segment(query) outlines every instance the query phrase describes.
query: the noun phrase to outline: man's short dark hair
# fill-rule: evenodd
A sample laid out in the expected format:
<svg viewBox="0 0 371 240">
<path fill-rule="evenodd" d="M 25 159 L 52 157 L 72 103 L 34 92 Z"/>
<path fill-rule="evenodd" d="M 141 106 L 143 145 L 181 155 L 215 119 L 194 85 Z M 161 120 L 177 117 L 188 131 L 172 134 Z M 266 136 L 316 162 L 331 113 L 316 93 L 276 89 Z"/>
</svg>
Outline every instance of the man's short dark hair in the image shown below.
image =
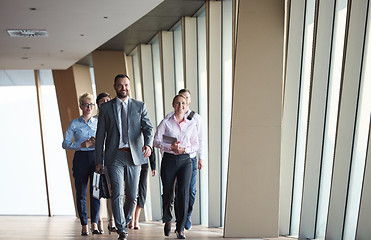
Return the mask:
<svg viewBox="0 0 371 240">
<path fill-rule="evenodd" d="M 99 94 L 96 99 L 96 104 L 98 104 L 99 100 L 105 97 L 109 97 L 110 99 L 110 94 L 106 92 L 103 92 Z"/>
<path fill-rule="evenodd" d="M 114 82 L 114 86 L 116 83 L 117 79 L 124 78 L 128 78 L 130 80 L 129 76 L 125 74 L 119 74 L 115 77 Z"/>
<path fill-rule="evenodd" d="M 187 92 L 190 94 L 191 94 L 190 90 L 186 89 L 182 89 L 180 90 L 179 90 L 178 94 L 181 94 Z"/>
</svg>

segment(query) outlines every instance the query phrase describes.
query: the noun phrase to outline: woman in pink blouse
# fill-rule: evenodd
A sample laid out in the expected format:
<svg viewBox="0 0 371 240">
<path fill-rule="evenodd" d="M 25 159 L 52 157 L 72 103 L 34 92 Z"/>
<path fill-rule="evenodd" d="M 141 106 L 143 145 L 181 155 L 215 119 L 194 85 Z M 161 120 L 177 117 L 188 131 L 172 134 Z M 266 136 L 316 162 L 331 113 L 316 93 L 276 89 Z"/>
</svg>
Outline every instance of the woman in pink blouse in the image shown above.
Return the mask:
<svg viewBox="0 0 371 240">
<path fill-rule="evenodd" d="M 176 179 L 178 184 L 178 188 L 176 192 L 177 205 L 176 226 L 177 239 L 185 239 L 184 228 L 187 216 L 189 196 L 189 188 L 192 171 L 192 164 L 190 154 L 198 150 L 198 133 L 195 121 L 189 120 L 183 116 L 188 111 L 188 103 L 186 98 L 182 95 L 176 95 L 173 100 L 174 114 L 169 117 L 162 120 L 157 129 L 154 139 L 154 147 L 160 148 L 162 154 L 161 177 L 163 188 L 163 212 L 164 232 L 165 236 L 169 236 L 171 229 L 171 221 L 172 217 L 171 210 L 171 204 L 173 200 L 174 192 L 174 184 Z"/>
</svg>

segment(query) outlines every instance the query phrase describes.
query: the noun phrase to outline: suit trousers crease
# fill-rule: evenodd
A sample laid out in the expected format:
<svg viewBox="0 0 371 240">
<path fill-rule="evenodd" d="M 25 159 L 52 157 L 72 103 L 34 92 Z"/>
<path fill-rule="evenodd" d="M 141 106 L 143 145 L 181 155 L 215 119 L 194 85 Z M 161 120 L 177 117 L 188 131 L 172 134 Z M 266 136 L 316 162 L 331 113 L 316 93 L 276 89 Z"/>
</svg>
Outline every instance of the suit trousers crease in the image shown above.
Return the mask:
<svg viewBox="0 0 371 240">
<path fill-rule="evenodd" d="M 73 162 L 73 176 L 75 181 L 76 197 L 76 203 L 77 209 L 79 216 L 81 225 L 87 225 L 88 223 L 87 204 L 86 199 L 89 179 L 92 183 L 93 178 L 93 174 L 95 170 L 95 164 L 94 151 L 76 151 L 74 155 Z M 91 222 L 94 223 L 98 222 L 100 206 L 100 201 L 92 196 L 93 191 L 90 183 L 90 208 Z"/>
<path fill-rule="evenodd" d="M 174 155 L 168 153 L 164 153 L 161 166 L 161 177 L 163 188 L 163 222 L 170 222 L 172 218 L 172 214 L 171 212 L 174 195 L 174 191 L 175 181 L 177 181 L 178 187 L 176 194 L 177 203 L 176 208 L 177 215 L 176 224 L 176 231 L 183 231 L 185 224 L 187 216 L 189 200 L 189 190 L 192 172 L 192 163 L 189 154 Z"/>
<path fill-rule="evenodd" d="M 135 207 L 138 190 L 139 178 L 141 166 L 139 165 L 134 165 L 131 154 L 130 152 L 117 151 L 117 153 L 113 163 L 107 166 L 108 171 L 111 183 L 111 190 L 112 192 L 111 197 L 113 214 L 115 219 L 115 223 L 119 233 L 127 231 L 126 225 L 131 221 L 133 212 Z M 123 204 L 124 193 L 125 195 L 125 201 Z"/>
</svg>

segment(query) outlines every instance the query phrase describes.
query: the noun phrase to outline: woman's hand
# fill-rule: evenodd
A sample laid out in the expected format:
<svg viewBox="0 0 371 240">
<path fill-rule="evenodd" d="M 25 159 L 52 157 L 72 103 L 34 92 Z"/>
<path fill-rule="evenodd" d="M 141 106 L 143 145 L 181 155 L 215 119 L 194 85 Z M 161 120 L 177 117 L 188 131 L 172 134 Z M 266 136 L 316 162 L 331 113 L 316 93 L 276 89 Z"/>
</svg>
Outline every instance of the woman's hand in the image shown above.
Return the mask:
<svg viewBox="0 0 371 240">
<path fill-rule="evenodd" d="M 179 146 L 180 142 L 174 142 L 170 147 L 170 149 L 178 155 L 180 154 L 184 154 L 185 152 L 185 148 Z"/>
<path fill-rule="evenodd" d="M 95 145 L 95 137 L 92 137 L 90 138 L 82 143 L 81 142 L 81 147 L 84 148 L 89 148 L 91 146 Z"/>
</svg>

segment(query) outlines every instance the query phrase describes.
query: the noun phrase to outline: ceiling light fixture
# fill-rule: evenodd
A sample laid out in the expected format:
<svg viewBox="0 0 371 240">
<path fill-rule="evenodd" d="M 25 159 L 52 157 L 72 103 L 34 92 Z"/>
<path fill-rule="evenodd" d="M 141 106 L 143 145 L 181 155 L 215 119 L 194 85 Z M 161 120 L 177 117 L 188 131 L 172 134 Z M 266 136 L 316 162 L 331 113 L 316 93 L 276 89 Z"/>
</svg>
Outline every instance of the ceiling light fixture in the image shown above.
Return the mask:
<svg viewBox="0 0 371 240">
<path fill-rule="evenodd" d="M 9 35 L 9 36 L 14 37 L 48 37 L 48 34 L 46 30 L 42 29 L 39 30 L 35 29 L 8 29 L 7 31 Z"/>
</svg>

